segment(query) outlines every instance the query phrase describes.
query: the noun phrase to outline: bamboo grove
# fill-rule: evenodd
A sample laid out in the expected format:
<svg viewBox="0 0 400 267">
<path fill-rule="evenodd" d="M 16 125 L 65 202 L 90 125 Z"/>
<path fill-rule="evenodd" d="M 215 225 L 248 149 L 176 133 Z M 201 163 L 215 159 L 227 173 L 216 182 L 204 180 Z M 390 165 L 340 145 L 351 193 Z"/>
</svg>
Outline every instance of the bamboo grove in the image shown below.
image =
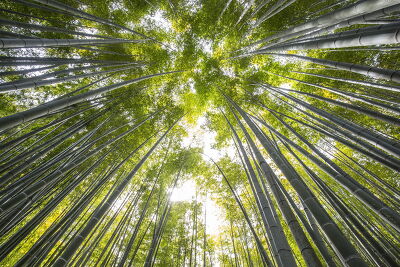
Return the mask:
<svg viewBox="0 0 400 267">
<path fill-rule="evenodd" d="M 2 0 L 0 7 L 0 266 L 344 266 L 400 266 L 400 72 L 397 68 L 400 56 L 400 0 L 123 0 Z M 189 181 L 195 184 L 195 194 L 188 200 L 173 200 L 177 190 Z M 210 200 L 219 210 L 222 223 L 216 231 L 210 221 Z"/>
</svg>

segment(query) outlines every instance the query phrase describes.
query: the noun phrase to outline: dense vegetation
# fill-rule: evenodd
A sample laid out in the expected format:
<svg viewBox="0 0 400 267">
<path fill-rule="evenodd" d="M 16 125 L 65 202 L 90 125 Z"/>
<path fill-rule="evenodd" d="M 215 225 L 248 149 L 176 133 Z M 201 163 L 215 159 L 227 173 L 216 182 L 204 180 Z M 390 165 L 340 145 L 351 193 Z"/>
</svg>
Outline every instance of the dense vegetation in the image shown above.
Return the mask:
<svg viewBox="0 0 400 267">
<path fill-rule="evenodd" d="M 400 72 L 398 68 L 400 33 L 400 0 L 159 0 L 2 0 L 0 6 L 0 266 L 317 266 L 400 266 L 400 192 L 399 187 L 400 155 Z"/>
</svg>

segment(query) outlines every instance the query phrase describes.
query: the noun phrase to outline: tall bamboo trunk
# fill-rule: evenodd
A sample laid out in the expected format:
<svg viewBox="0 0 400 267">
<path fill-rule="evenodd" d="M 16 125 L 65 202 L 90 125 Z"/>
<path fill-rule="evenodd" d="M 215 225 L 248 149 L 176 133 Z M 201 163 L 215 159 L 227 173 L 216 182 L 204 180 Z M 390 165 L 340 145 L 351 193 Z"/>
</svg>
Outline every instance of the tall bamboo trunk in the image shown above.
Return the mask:
<svg viewBox="0 0 400 267">
<path fill-rule="evenodd" d="M 91 232 L 92 228 L 96 225 L 98 221 L 108 210 L 110 206 L 117 198 L 125 188 L 150 155 L 151 155 L 158 145 L 165 137 L 175 124 L 173 124 L 155 143 L 144 156 L 111 194 L 107 201 L 105 198 L 96 210 L 91 216 L 89 221 L 82 230 L 77 237 L 72 240 L 72 241 L 65 250 L 55 263 L 55 266 L 65 266 L 69 262 L 73 255 L 77 250 L 84 240 L 87 235 Z"/>
<path fill-rule="evenodd" d="M 260 253 L 263 263 L 267 264 L 267 266 L 273 266 L 273 265 L 268 256 L 256 232 L 242 203 L 235 191 L 229 182 L 225 174 L 219 166 L 214 160 L 210 158 L 211 160 L 217 168 L 219 172 L 228 186 L 234 197 L 236 202 L 241 210 L 248 225 L 255 240 L 257 247 L 257 248 Z"/>
<path fill-rule="evenodd" d="M 267 48 L 261 49 L 256 51 L 256 53 L 271 52 L 281 51 L 298 50 L 316 49 L 339 48 L 362 46 L 382 45 L 395 44 L 399 43 L 398 37 L 397 37 L 400 30 L 399 24 L 391 25 L 381 25 L 377 30 L 371 32 L 359 33 L 348 35 L 341 37 L 341 36 L 329 38 L 327 37 L 322 38 L 322 37 L 317 40 L 303 41 L 299 43 L 288 44 L 286 45 L 284 44 Z"/>
<path fill-rule="evenodd" d="M 9 49 L 11 48 L 15 49 L 16 48 L 30 48 L 53 47 L 57 47 L 77 45 L 90 45 L 111 44 L 134 43 L 141 43 L 147 40 L 129 40 L 107 39 L 46 39 L 42 38 L 36 39 L 10 39 L 0 38 L 0 48 L 4 49 L 5 48 Z"/>
<path fill-rule="evenodd" d="M 165 72 L 167 73 L 162 73 L 145 76 L 130 80 L 117 83 L 84 93 L 75 96 L 71 96 L 67 98 L 53 100 L 33 108 L 29 110 L 20 112 L 6 117 L 0 118 L 0 130 L 4 130 L 20 124 L 24 122 L 32 120 L 55 111 L 90 99 L 91 98 L 118 88 L 139 82 L 153 77 L 177 72 Z"/>
<path fill-rule="evenodd" d="M 287 203 L 281 192 L 277 186 L 277 182 L 278 178 L 276 177 L 271 169 L 268 169 L 268 175 L 265 176 L 274 195 L 277 203 L 285 219 L 288 224 L 291 231 L 294 236 L 298 246 L 308 266 L 322 266 L 322 265 L 305 235 L 293 213 Z M 244 148 L 236 132 L 233 127 L 229 124 L 238 144 L 248 170 L 253 179 L 256 188 L 262 192 L 254 171 L 249 160 L 247 156 Z M 242 130 L 245 134 L 248 141 L 251 145 L 253 151 L 257 150 L 255 144 L 250 140 L 251 138 L 248 134 L 246 130 L 241 126 Z M 263 159 L 258 150 L 255 154 L 259 156 L 257 157 L 262 160 Z M 263 170 L 266 171 L 266 168 Z"/>
<path fill-rule="evenodd" d="M 323 59 L 319 59 L 305 56 L 301 56 L 292 54 L 279 54 L 273 53 L 270 55 L 275 55 L 281 57 L 289 57 L 297 58 L 301 60 L 313 63 L 335 68 L 340 70 L 344 70 L 364 75 L 373 78 L 378 79 L 382 79 L 395 82 L 400 83 L 400 72 L 395 70 L 386 69 L 356 64 L 335 61 Z"/>
<path fill-rule="evenodd" d="M 329 26 L 354 17 L 359 16 L 363 14 L 367 14 L 381 9 L 395 5 L 400 3 L 399 0 L 388 1 L 380 0 L 366 0 L 362 1 L 359 1 L 349 6 L 333 11 L 329 13 L 296 26 L 290 28 L 273 35 L 269 39 L 271 40 L 283 37 L 283 36 L 305 30 L 313 28 L 324 27 Z"/>
<path fill-rule="evenodd" d="M 278 156 L 277 151 L 272 149 L 268 144 L 268 140 L 250 119 L 247 115 L 236 103 L 229 99 L 230 102 L 241 115 L 258 139 L 281 170 L 310 210 L 316 218 L 321 227 L 334 245 L 339 253 L 340 256 L 343 263 L 352 266 L 366 266 L 366 265 L 352 245 L 332 220 L 325 210 L 312 193 L 303 182 L 301 177 L 295 171 L 282 155 Z M 266 165 L 266 162 L 259 162 L 260 166 Z"/>
</svg>

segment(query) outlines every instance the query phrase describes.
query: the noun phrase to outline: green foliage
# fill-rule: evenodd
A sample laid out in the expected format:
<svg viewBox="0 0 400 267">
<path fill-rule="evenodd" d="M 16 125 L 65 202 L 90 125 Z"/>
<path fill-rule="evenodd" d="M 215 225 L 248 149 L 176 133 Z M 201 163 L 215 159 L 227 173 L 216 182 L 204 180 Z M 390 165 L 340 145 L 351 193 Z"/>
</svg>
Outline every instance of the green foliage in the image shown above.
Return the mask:
<svg viewBox="0 0 400 267">
<path fill-rule="evenodd" d="M 256 8 L 262 1 L 231 1 L 222 15 L 228 1 L 212 0 L 115 1 L 80 0 L 63 0 L 65 4 L 133 30 L 139 34 L 116 27 L 41 8 L 9 0 L 1 3 L 0 14 L 10 20 L 122 39 L 144 41 L 133 43 L 1 50 L 1 61 L 6 62 L 6 57 L 31 57 L 98 60 L 102 62 L 64 63 L 42 71 L 0 76 L 4 83 L 93 64 L 98 72 L 114 69 L 112 61 L 144 64 L 137 68 L 0 94 L 0 118 L 26 110 L 67 94 L 77 95 L 120 82 L 162 72 L 180 71 L 151 78 L 113 90 L 22 124 L 1 133 L 0 162 L 1 181 L 0 206 L 24 190 L 61 169 L 64 176 L 56 176 L 27 200 L 9 213 L 0 213 L 0 253 L 2 266 L 14 266 L 45 237 L 49 239 L 49 250 L 42 246 L 40 264 L 51 265 L 94 213 L 140 161 L 153 145 L 169 127 L 174 126 L 118 196 L 106 213 L 79 246 L 71 261 L 70 265 L 110 266 L 119 262 L 136 227 L 138 232 L 128 256 L 134 266 L 143 265 L 158 238 L 153 259 L 156 266 L 213 265 L 230 266 L 263 266 L 262 259 L 247 221 L 216 165 L 220 166 L 249 216 L 249 220 L 269 257 L 274 257 L 260 210 L 245 169 L 238 155 L 226 117 L 232 123 L 248 154 L 253 153 L 233 114 L 239 115 L 227 99 L 231 99 L 244 110 L 312 154 L 317 154 L 279 120 L 286 122 L 302 137 L 316 147 L 335 164 L 389 207 L 398 212 L 398 172 L 326 134 L 334 131 L 328 125 L 337 126 L 334 121 L 297 105 L 275 89 L 280 87 L 316 95 L 372 110 L 399 119 L 399 114 L 375 105 L 317 87 L 323 85 L 398 108 L 399 92 L 308 75 L 296 71 L 370 82 L 377 81 L 357 73 L 327 68 L 319 65 L 272 55 L 235 56 L 243 55 L 245 46 L 340 7 L 329 8 L 335 1 L 297 1 L 253 29 L 252 25 L 266 13 L 276 1 L 272 1 L 256 12 Z M 398 232 L 374 211 L 308 157 L 295 148 L 288 149 L 283 140 L 262 124 L 256 123 L 267 137 L 277 141 L 276 147 L 288 161 L 336 224 L 369 265 L 376 263 L 363 244 L 368 235 L 374 240 L 385 248 L 398 248 Z M 345 119 L 397 144 L 400 137 L 399 126 L 308 96 L 290 92 L 294 96 L 341 119 Z M 398 51 L 362 50 L 353 51 L 316 49 L 301 53 L 310 57 L 394 69 L 399 55 Z M 260 142 L 255 142 L 303 217 L 305 212 L 299 193 Z M 289 245 L 299 264 L 305 266 L 305 260 L 272 192 L 271 186 L 265 182 L 261 193 L 270 195 Z M 79 39 L 74 34 L 51 31 L 43 31 L 0 25 L 0 31 L 46 39 Z M 312 176 L 310 170 L 316 174 L 366 230 L 355 229 L 354 222 L 348 222 Z M 195 194 L 190 200 L 174 201 L 174 192 L 189 181 L 195 181 Z M 219 219 L 224 223 L 216 231 L 206 222 L 210 200 L 221 212 Z M 3 72 L 44 67 L 26 61 L 24 67 L 4 64 Z M 366 141 L 340 126 L 346 134 L 336 133 L 341 139 Z M 64 77 L 92 73 L 93 69 L 68 72 L 57 77 Z M 139 127 L 115 142 L 107 143 L 143 121 Z M 127 161 L 102 183 L 102 179 L 126 157 Z M 50 211 L 35 223 L 32 219 L 47 207 Z M 315 239 L 301 222 L 301 227 L 312 244 Z M 9 229 L 5 221 L 8 217 L 15 219 Z M 389 155 L 382 149 L 377 147 L 376 155 Z M 340 264 L 340 259 L 332 248 L 333 260 Z M 253 140 L 260 139 L 246 126 Z M 80 156 L 85 157 L 79 164 L 71 165 Z M 7 251 L 19 234 L 23 236 Z M 258 163 L 251 159 L 252 167 L 257 170 Z M 75 218 L 69 212 L 79 208 Z M 323 261 L 322 254 L 315 247 L 319 259 Z M 360 26 L 338 29 L 343 32 Z M 60 235 L 51 232 L 57 225 Z M 20 142 L 13 144 L 8 142 L 19 138 Z M 22 209 L 20 221 L 16 211 Z M 91 169 L 103 155 L 104 159 Z M 161 232 L 157 238 L 156 231 L 159 226 Z M 86 172 L 85 177 L 78 181 L 80 175 Z M 388 85 L 395 83 L 378 81 Z M 35 226 L 24 232 L 31 225 Z"/>
</svg>

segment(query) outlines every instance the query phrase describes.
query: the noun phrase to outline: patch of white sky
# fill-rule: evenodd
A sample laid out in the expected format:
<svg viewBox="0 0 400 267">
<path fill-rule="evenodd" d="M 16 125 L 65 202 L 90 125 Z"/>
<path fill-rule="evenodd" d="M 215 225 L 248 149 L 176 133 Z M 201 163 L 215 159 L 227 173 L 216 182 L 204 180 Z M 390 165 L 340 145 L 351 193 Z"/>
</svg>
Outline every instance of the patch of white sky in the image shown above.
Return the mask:
<svg viewBox="0 0 400 267">
<path fill-rule="evenodd" d="M 213 53 L 213 44 L 212 40 L 207 39 L 199 38 L 197 43 L 202 51 L 207 54 L 210 55 Z"/>
<path fill-rule="evenodd" d="M 221 67 L 221 69 L 224 75 L 225 75 L 232 78 L 236 77 L 234 70 L 232 67 Z"/>
<path fill-rule="evenodd" d="M 191 93 L 196 93 L 195 87 L 195 83 L 193 79 L 191 78 L 189 78 L 187 83 L 188 83 L 189 88 Z"/>
<path fill-rule="evenodd" d="M 201 69 L 199 68 L 195 68 L 193 71 L 196 73 L 201 73 Z"/>
<path fill-rule="evenodd" d="M 281 83 L 279 87 L 281 88 L 288 89 L 292 89 L 292 84 L 288 83 L 282 83 L 282 85 Z"/>
<path fill-rule="evenodd" d="M 230 142 L 226 148 L 220 149 L 215 149 L 214 146 L 216 142 L 216 132 L 208 130 L 206 126 L 207 122 L 207 118 L 204 116 L 200 116 L 194 125 L 190 125 L 185 122 L 181 122 L 181 125 L 188 131 L 188 136 L 184 137 L 182 141 L 182 146 L 187 147 L 198 147 L 202 148 L 204 155 L 202 154 L 203 159 L 208 162 L 211 162 L 210 158 L 217 161 L 224 156 L 228 155 L 235 160 L 237 160 L 235 148 Z M 207 197 L 202 197 L 200 200 L 206 208 L 206 222 L 208 234 L 214 235 L 218 235 L 221 230 L 220 228 L 225 224 L 223 212 L 213 199 L 212 195 L 208 194 Z M 172 201 L 192 201 L 196 195 L 196 182 L 192 179 L 187 179 L 173 191 L 171 198 Z M 204 209 L 203 214 L 204 216 Z"/>
<path fill-rule="evenodd" d="M 97 28 L 93 27 L 82 27 L 77 21 L 76 26 L 80 28 L 80 31 L 88 34 L 100 34 L 99 30 Z M 98 37 L 82 36 L 76 36 L 76 38 L 83 38 L 81 39 L 85 38 L 90 39 L 96 38 Z"/>
<path fill-rule="evenodd" d="M 219 149 L 215 149 L 216 139 L 217 133 L 206 128 L 207 118 L 204 116 L 200 116 L 194 126 L 184 122 L 181 123 L 188 133 L 188 136 L 184 137 L 182 143 L 184 147 L 194 146 L 199 147 L 203 149 L 203 153 L 208 156 L 203 156 L 204 160 L 211 162 L 211 160 L 207 157 L 210 157 L 216 161 L 227 155 L 231 157 L 235 157 L 235 150 L 233 144 L 230 144 L 224 148 Z"/>
<path fill-rule="evenodd" d="M 167 18 L 166 13 L 164 10 L 158 9 L 156 11 L 150 14 L 145 16 L 141 19 L 139 24 L 146 29 L 160 29 L 170 34 L 173 30 L 173 26 L 171 21 Z M 170 49 L 177 51 L 179 50 L 179 48 L 177 44 L 178 43 L 178 39 L 173 39 L 175 40 L 167 42 L 163 42 L 165 48 Z"/>
<path fill-rule="evenodd" d="M 122 1 L 114 0 L 113 0 L 110 5 L 110 9 L 113 11 L 120 10 L 126 12 L 130 11 L 125 7 L 125 6 Z"/>
<path fill-rule="evenodd" d="M 185 5 L 189 12 L 194 13 L 196 13 L 199 9 L 200 11 L 200 9 L 202 5 L 200 0 L 186 0 L 188 1 L 184 1 L 184 5 Z"/>
<path fill-rule="evenodd" d="M 159 9 L 151 14 L 147 15 L 142 18 L 140 22 L 140 26 L 150 29 L 160 29 L 169 33 L 173 32 L 173 27 L 172 22 L 168 19 L 165 11 L 160 9 Z M 198 38 L 196 43 L 201 51 L 210 56 L 213 52 L 213 41 L 209 39 Z M 173 41 L 165 42 L 164 43 L 167 47 L 172 49 L 177 52 L 181 52 L 183 50 L 184 46 L 177 45 L 183 41 L 181 35 L 182 34 L 177 34 Z M 185 2 L 189 11 L 194 13 L 198 11 L 201 7 L 201 1 L 195 0 Z"/>
<path fill-rule="evenodd" d="M 201 196 L 197 193 L 197 201 L 202 202 L 203 206 L 201 218 L 204 218 L 204 214 L 206 214 L 206 230 L 208 235 L 217 236 L 221 232 L 221 228 L 225 223 L 223 219 L 223 212 L 219 206 L 215 202 L 209 194 L 206 196 Z M 171 195 L 171 202 L 178 202 L 182 201 L 187 202 L 191 202 L 195 200 L 196 196 L 196 183 L 192 180 L 185 180 L 182 184 L 175 188 Z"/>
<path fill-rule="evenodd" d="M 172 30 L 172 24 L 168 18 L 166 18 L 166 12 L 160 9 L 157 9 L 154 13 L 144 16 L 141 20 L 140 24 L 144 27 L 160 28 L 165 31 L 167 32 L 171 32 Z"/>
<path fill-rule="evenodd" d="M 260 95 L 264 93 L 265 92 L 265 88 L 264 88 L 261 86 L 257 86 L 253 87 L 255 88 L 253 92 L 254 95 Z"/>
<path fill-rule="evenodd" d="M 252 64 L 251 67 L 251 71 L 255 72 L 259 71 L 260 67 L 260 65 L 258 64 Z"/>
</svg>

